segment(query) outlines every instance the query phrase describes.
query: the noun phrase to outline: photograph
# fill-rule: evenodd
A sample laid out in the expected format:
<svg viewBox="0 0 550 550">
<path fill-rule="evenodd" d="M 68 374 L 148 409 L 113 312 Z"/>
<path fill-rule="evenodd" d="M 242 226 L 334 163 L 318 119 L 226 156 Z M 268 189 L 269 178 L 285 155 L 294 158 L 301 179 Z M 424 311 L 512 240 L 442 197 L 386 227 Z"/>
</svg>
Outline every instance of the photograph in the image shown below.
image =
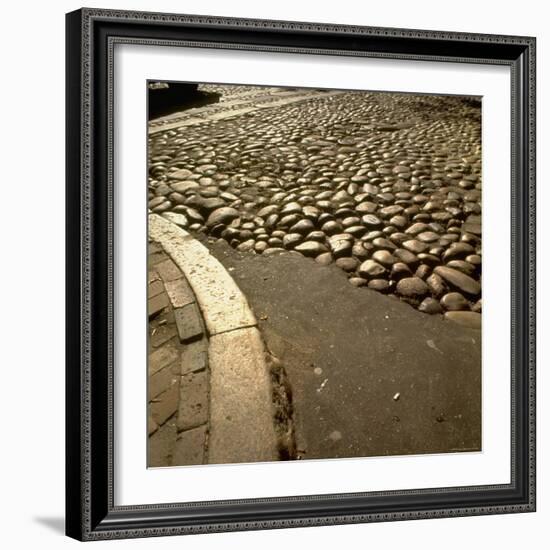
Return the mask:
<svg viewBox="0 0 550 550">
<path fill-rule="evenodd" d="M 66 15 L 66 189 L 65 532 L 71 538 L 88 541 L 296 528 L 393 522 L 391 531 L 379 526 L 382 546 L 402 524 L 445 517 L 432 538 L 448 537 L 449 525 L 471 516 L 519 515 L 537 510 L 536 447 L 536 98 L 537 24 L 503 26 L 487 8 L 479 23 L 467 16 L 448 29 L 443 17 L 421 18 L 407 3 L 405 19 L 395 9 L 388 18 L 355 17 L 340 9 L 314 23 L 307 13 L 286 20 L 277 10 L 261 19 L 245 8 L 241 14 L 205 14 L 76 7 Z"/>
<path fill-rule="evenodd" d="M 147 344 L 147 438 L 147 468 L 158 468 L 198 465 L 482 452 L 482 149 L 483 99 L 479 96 L 406 93 L 400 90 L 379 91 L 234 84 L 148 80 L 137 93 L 147 94 L 147 177 L 135 183 L 137 193 L 148 191 L 142 214 L 147 219 Z"/>
</svg>

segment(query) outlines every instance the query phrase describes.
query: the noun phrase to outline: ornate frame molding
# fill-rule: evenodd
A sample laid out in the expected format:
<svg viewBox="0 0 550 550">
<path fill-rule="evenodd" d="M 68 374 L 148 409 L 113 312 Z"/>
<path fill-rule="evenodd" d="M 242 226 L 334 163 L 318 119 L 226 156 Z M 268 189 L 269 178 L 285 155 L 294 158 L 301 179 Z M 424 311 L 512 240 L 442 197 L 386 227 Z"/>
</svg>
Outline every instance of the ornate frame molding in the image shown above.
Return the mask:
<svg viewBox="0 0 550 550">
<path fill-rule="evenodd" d="M 67 535 L 83 540 L 105 539 L 398 520 L 534 511 L 535 507 L 535 38 L 525 37 L 382 28 L 93 9 L 83 9 L 67 15 L 67 439 Z M 115 507 L 113 501 L 112 421 L 113 401 L 113 313 L 112 308 L 113 224 L 112 196 L 113 65 L 114 45 L 120 43 L 242 49 L 257 51 L 361 56 L 510 65 L 512 81 L 512 404 L 512 480 L 509 486 L 469 487 L 259 499 L 205 503 L 181 503 Z M 329 34 L 346 47 L 345 37 L 376 38 L 381 50 L 302 46 L 291 41 L 320 42 Z M 393 503 L 414 497 L 415 504 L 382 512 Z M 256 41 L 220 40 L 220 36 L 243 36 L 252 32 Z M 361 499 L 375 502 L 358 513 L 357 501 Z M 204 36 L 201 40 L 186 35 L 187 30 Z M 258 505 L 268 505 L 264 515 L 257 513 Z M 434 504 L 428 509 L 419 509 L 419 502 Z M 299 504 L 311 505 L 309 511 L 292 506 Z M 268 37 L 280 45 L 260 43 Z M 448 55 L 441 55 L 442 46 L 450 51 Z M 105 389 L 105 396 L 97 397 L 100 389 Z M 102 101 L 99 92 L 105 92 L 106 101 Z M 467 499 L 474 492 L 479 498 Z"/>
</svg>

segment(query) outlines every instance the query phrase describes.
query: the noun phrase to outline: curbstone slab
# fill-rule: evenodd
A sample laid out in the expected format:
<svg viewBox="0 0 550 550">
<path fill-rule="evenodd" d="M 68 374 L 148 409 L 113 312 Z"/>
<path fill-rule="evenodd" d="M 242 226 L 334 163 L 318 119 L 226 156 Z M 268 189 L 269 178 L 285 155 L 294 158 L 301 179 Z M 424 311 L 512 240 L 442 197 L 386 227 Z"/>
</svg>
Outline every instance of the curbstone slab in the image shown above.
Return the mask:
<svg viewBox="0 0 550 550">
<path fill-rule="evenodd" d="M 213 257 L 205 246 L 195 239 L 186 231 L 158 215 L 149 214 L 149 235 L 154 241 L 159 242 L 185 275 L 201 307 L 208 332 L 211 336 L 240 328 L 254 326 L 258 323 L 244 296 L 232 278 L 218 260 Z"/>
<path fill-rule="evenodd" d="M 201 369 L 206 357 L 198 342 L 193 343 L 194 348 L 182 355 L 182 368 L 180 409 L 178 413 L 178 430 L 184 430 L 209 421 L 207 463 L 233 463 L 275 461 L 279 459 L 272 401 L 272 388 L 269 368 L 266 363 L 263 343 L 255 317 L 246 299 L 233 279 L 220 262 L 210 254 L 208 249 L 184 230 L 157 214 L 150 214 L 148 231 L 151 239 L 159 244 L 183 273 L 194 293 L 197 302 L 174 310 L 180 336 L 191 334 L 181 318 L 178 323 L 178 316 L 183 316 L 186 309 L 200 307 L 209 336 L 208 363 L 210 379 L 209 418 L 201 413 L 207 406 L 191 410 L 192 403 L 199 404 L 201 394 L 208 402 L 208 372 Z M 201 319 L 196 315 L 192 315 L 195 320 Z"/>
<path fill-rule="evenodd" d="M 211 338 L 209 350 L 210 384 L 210 431 L 208 451 L 208 463 L 229 463 L 271 461 L 278 460 L 272 407 L 270 375 L 265 360 L 263 344 L 258 328 L 250 327 L 216 335 Z"/>
</svg>

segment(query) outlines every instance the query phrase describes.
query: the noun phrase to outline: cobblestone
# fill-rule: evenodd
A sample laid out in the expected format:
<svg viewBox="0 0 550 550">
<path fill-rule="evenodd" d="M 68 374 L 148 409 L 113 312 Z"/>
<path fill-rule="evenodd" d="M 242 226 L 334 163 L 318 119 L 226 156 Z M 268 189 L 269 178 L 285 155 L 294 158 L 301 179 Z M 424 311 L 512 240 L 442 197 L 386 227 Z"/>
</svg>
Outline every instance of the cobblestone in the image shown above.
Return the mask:
<svg viewBox="0 0 550 550">
<path fill-rule="evenodd" d="M 190 234 L 206 234 L 215 239 L 222 239 L 242 253 L 270 255 L 293 251 L 342 268 L 353 286 L 363 286 L 394 295 L 418 309 L 423 300 L 400 295 L 391 266 L 406 254 L 411 274 L 425 281 L 437 266 L 456 269 L 448 263 L 458 258 L 474 282 L 481 282 L 481 102 L 472 97 L 263 88 L 206 85 L 200 88 L 222 94 L 220 102 L 151 123 L 149 138 L 150 164 L 149 195 L 150 205 L 185 217 Z M 478 287 L 470 285 L 464 296 L 471 311 L 478 314 Z M 385 262 L 376 276 L 364 268 L 364 262 L 382 257 Z M 175 187 L 171 175 L 184 171 L 185 187 Z M 221 217 L 221 211 L 232 211 L 227 221 Z M 421 308 L 421 312 L 436 312 L 437 308 Z M 431 293 L 429 297 L 439 301 L 442 296 Z"/>
</svg>

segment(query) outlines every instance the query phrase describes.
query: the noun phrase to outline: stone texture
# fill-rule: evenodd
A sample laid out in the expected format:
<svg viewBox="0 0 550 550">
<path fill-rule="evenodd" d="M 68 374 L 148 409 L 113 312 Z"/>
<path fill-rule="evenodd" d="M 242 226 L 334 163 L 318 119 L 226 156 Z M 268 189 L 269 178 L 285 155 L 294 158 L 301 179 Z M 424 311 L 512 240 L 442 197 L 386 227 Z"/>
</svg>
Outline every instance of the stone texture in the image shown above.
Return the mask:
<svg viewBox="0 0 550 550">
<path fill-rule="evenodd" d="M 203 370 L 207 367 L 208 355 L 208 342 L 204 337 L 203 339 L 186 344 L 181 355 L 181 365 L 180 372 L 182 375 L 198 371 Z"/>
<path fill-rule="evenodd" d="M 177 346 L 173 343 L 172 343 L 156 350 L 149 355 L 148 366 L 148 371 L 150 377 L 157 372 L 173 363 L 179 356 L 179 351 Z"/>
<path fill-rule="evenodd" d="M 481 287 L 479 283 L 472 278 L 461 272 L 451 268 L 443 266 L 439 266 L 434 269 L 434 272 L 438 275 L 454 288 L 473 296 L 478 296 L 481 291 Z"/>
<path fill-rule="evenodd" d="M 205 456 L 206 426 L 200 426 L 193 429 L 187 430 L 178 434 L 173 451 L 172 466 L 196 465 L 203 464 L 205 460 Z"/>
<path fill-rule="evenodd" d="M 164 292 L 153 297 L 148 300 L 148 317 L 152 318 L 159 314 L 162 311 L 169 305 L 168 296 Z"/>
<path fill-rule="evenodd" d="M 181 342 L 186 342 L 201 337 L 203 333 L 203 329 L 199 310 L 195 303 L 190 303 L 180 308 L 174 309 L 174 315 L 179 338 Z"/>
<path fill-rule="evenodd" d="M 150 409 L 153 420 L 159 425 L 162 425 L 169 418 L 175 414 L 178 408 L 179 398 L 179 385 L 176 377 L 169 388 L 158 396 L 156 396 L 154 400 L 150 402 Z"/>
<path fill-rule="evenodd" d="M 264 359 L 264 350 L 259 331 L 255 328 L 245 328 L 213 336 L 210 341 L 209 358 L 209 366 L 211 374 L 210 385 L 210 405 L 209 463 L 223 463 L 268 461 L 277 459 L 276 440 L 272 416 L 270 375 Z"/>
<path fill-rule="evenodd" d="M 149 219 L 149 228 L 151 237 L 155 240 L 162 239 L 163 245 L 181 268 L 190 284 L 199 303 L 204 304 L 203 310 L 205 322 L 211 335 L 241 327 L 256 325 L 256 320 L 244 297 L 231 277 L 217 260 L 213 258 L 205 247 L 186 232 L 163 219 L 159 216 L 151 215 Z"/>
<path fill-rule="evenodd" d="M 208 376 L 206 371 L 187 373 L 181 376 L 177 422 L 178 431 L 186 430 L 198 426 L 207 422 L 208 418 Z"/>
<path fill-rule="evenodd" d="M 155 265 L 155 268 L 165 283 L 182 277 L 181 272 L 175 264 L 170 258 Z M 170 223 L 169 221 L 165 223 Z"/>
<path fill-rule="evenodd" d="M 184 278 L 181 278 L 176 280 L 168 282 L 165 285 L 167 295 L 173 308 L 179 308 L 195 302 L 195 298 L 193 293 L 187 282 Z"/>
</svg>

